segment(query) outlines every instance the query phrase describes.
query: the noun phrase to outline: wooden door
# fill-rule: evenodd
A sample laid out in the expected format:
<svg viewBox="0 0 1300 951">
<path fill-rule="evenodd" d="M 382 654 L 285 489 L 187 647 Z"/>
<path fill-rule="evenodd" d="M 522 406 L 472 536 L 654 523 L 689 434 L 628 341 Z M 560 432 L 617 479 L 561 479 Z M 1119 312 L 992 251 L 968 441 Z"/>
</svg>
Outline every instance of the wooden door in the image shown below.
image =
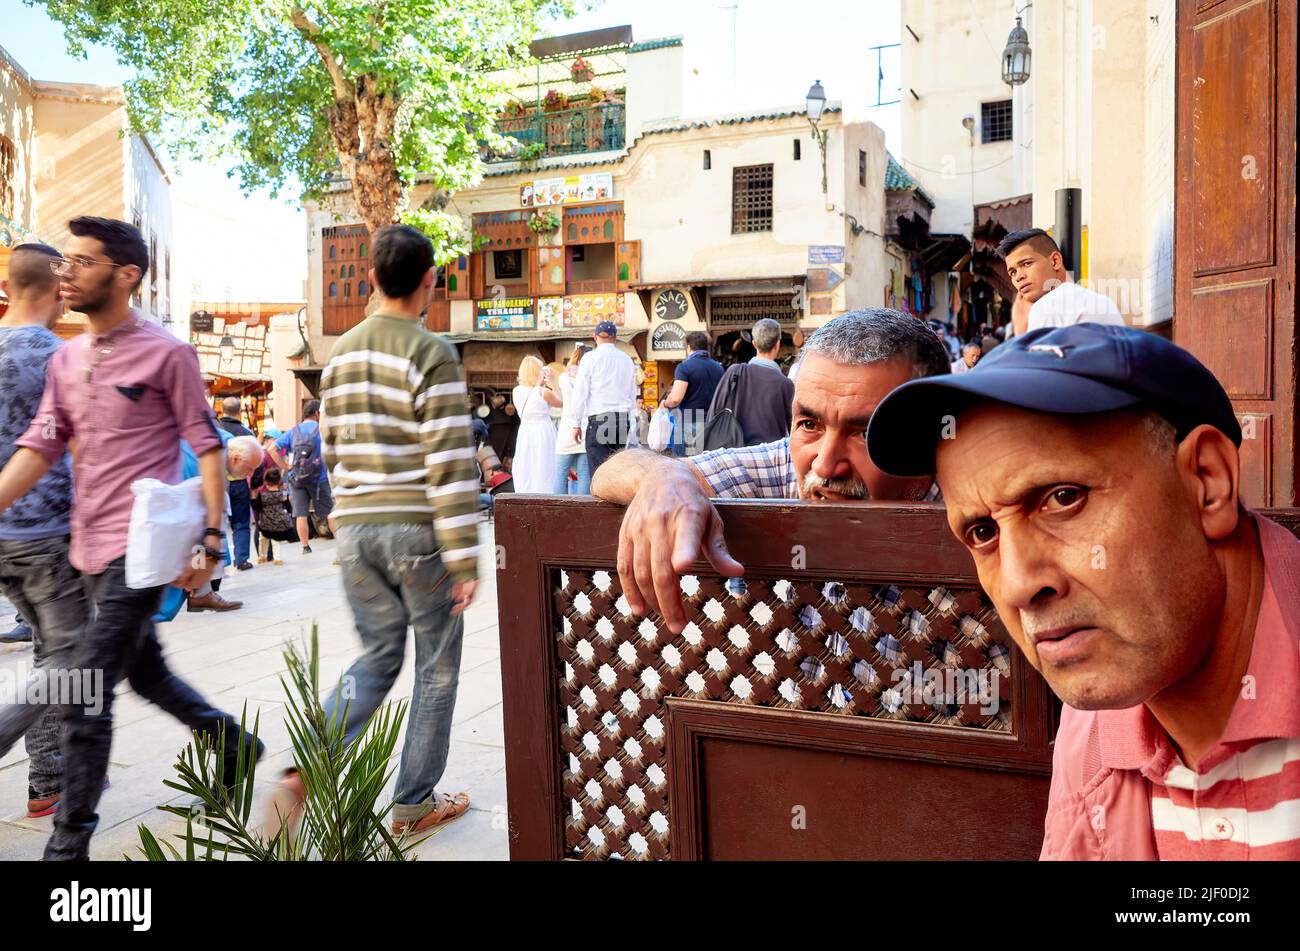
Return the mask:
<svg viewBox="0 0 1300 951">
<path fill-rule="evenodd" d="M 1226 388 L 1243 423 L 1242 497 L 1249 506 L 1292 505 L 1297 501 L 1294 449 L 1297 381 L 1295 304 L 1296 4 L 1293 0 L 1178 0 L 1177 59 L 1174 340 L 1202 359 Z"/>
</svg>

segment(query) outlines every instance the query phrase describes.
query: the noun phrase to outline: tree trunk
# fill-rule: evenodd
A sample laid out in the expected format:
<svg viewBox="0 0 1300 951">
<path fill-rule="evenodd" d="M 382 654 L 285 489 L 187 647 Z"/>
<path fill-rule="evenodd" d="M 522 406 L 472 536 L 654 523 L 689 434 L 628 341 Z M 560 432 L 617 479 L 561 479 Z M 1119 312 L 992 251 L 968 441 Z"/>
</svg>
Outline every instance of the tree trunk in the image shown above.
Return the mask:
<svg viewBox="0 0 1300 951">
<path fill-rule="evenodd" d="M 332 49 L 321 37 L 320 29 L 300 6 L 290 11 L 290 22 L 316 49 L 331 80 L 334 103 L 327 115 L 342 171 L 350 182 L 357 211 L 371 233 L 383 226 L 397 221 L 403 193 L 403 184 L 397 170 L 392 138 L 401 102 L 397 97 L 377 91 L 373 75 L 363 75 L 351 80 L 344 75 Z"/>
<path fill-rule="evenodd" d="M 372 233 L 380 227 L 397 221 L 404 187 L 397 171 L 391 138 L 399 105 L 395 96 L 373 93 L 373 79 L 361 76 L 356 82 L 356 92 L 350 101 L 336 101 L 329 118 L 343 171 L 350 181 L 358 213 Z"/>
</svg>

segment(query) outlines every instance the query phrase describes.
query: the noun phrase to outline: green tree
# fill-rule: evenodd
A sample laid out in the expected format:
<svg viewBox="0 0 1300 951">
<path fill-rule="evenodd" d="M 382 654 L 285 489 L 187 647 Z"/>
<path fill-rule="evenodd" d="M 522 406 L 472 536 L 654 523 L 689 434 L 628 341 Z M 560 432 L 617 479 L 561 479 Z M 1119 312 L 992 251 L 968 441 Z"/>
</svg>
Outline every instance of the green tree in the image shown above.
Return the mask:
<svg viewBox="0 0 1300 951">
<path fill-rule="evenodd" d="M 528 45 L 545 19 L 570 13 L 572 0 L 25 0 L 43 3 L 52 18 L 64 26 L 71 52 L 82 53 L 88 44 L 106 44 L 136 76 L 125 84 L 132 127 L 163 142 L 176 157 L 210 159 L 220 153 L 235 155 L 242 189 L 300 187 L 304 198 L 320 200 L 341 178 L 349 182 L 358 214 L 371 230 L 405 217 L 431 234 L 443 259 L 464 240 L 462 222 L 442 209 L 448 196 L 481 176 L 480 141 L 501 145 L 493 123 L 506 95 L 498 72 L 528 60 Z M 432 184 L 432 195 L 421 208 L 406 208 L 408 191 L 418 175 Z"/>
</svg>

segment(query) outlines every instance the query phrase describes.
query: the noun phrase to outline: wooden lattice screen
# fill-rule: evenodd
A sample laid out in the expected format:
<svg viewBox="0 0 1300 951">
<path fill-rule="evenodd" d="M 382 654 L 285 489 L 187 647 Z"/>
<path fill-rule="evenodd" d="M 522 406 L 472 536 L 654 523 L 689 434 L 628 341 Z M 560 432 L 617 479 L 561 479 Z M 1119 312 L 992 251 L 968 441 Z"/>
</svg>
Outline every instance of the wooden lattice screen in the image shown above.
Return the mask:
<svg viewBox="0 0 1300 951">
<path fill-rule="evenodd" d="M 690 624 L 675 636 L 657 618 L 630 618 L 614 568 L 621 509 L 591 501 L 508 496 L 498 500 L 496 522 L 512 858 L 650 859 L 711 857 L 1035 857 L 1041 837 L 1054 710 L 1046 685 L 1021 657 L 980 589 L 966 551 L 951 537 L 941 507 L 921 504 L 813 505 L 744 502 L 720 503 L 730 549 L 747 568 L 744 582 L 726 582 L 704 565 L 682 581 Z M 863 790 L 846 820 L 859 836 L 793 833 L 771 813 L 821 794 L 804 780 L 845 784 L 845 794 L 819 804 L 820 814 L 855 802 L 851 788 Z M 904 788 L 887 797 L 867 792 L 892 781 L 923 784 L 913 799 Z M 771 795 L 745 800 L 752 783 L 769 784 Z M 950 831 L 913 844 L 911 830 Z M 792 779 L 762 757 L 805 771 Z M 935 803 L 935 790 L 947 787 L 952 795 Z M 984 695 L 961 692 L 979 682 Z"/>
</svg>

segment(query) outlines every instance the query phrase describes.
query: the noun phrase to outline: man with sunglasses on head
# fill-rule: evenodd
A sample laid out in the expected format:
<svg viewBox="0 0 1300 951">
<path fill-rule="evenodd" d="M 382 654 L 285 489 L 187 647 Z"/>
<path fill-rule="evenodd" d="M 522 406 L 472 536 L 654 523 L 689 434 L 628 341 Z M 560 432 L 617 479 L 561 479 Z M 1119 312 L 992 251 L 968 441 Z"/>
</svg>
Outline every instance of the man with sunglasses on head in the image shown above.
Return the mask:
<svg viewBox="0 0 1300 951">
<path fill-rule="evenodd" d="M 216 709 L 167 668 L 152 620 L 164 588 L 132 589 L 125 582 L 125 556 L 134 482 L 147 477 L 174 484 L 180 477 L 179 440 L 186 439 L 198 457 L 208 527 L 192 542 L 204 557 L 193 559 L 173 584 L 192 591 L 204 585 L 219 559 L 227 481 L 220 438 L 208 405 L 194 348 L 136 314 L 129 302 L 149 266 L 148 250 L 139 230 L 122 221 L 81 216 L 68 223 L 72 238 L 66 258 L 52 262 L 64 303 L 87 316 L 88 331 L 57 350 L 48 362 L 44 393 L 37 413 L 0 476 L 0 514 L 26 494 L 75 441 L 69 559 L 83 578 L 93 615 L 73 652 L 73 666 L 85 672 L 81 682 L 96 684 L 95 695 L 68 707 L 63 800 L 44 856 L 48 860 L 86 860 L 112 740 L 112 704 L 115 687 L 125 679 L 137 693 L 215 743 L 223 736 L 224 779 L 231 781 L 242 741 L 247 756 L 260 756 L 261 750 L 229 714 Z"/>
</svg>

